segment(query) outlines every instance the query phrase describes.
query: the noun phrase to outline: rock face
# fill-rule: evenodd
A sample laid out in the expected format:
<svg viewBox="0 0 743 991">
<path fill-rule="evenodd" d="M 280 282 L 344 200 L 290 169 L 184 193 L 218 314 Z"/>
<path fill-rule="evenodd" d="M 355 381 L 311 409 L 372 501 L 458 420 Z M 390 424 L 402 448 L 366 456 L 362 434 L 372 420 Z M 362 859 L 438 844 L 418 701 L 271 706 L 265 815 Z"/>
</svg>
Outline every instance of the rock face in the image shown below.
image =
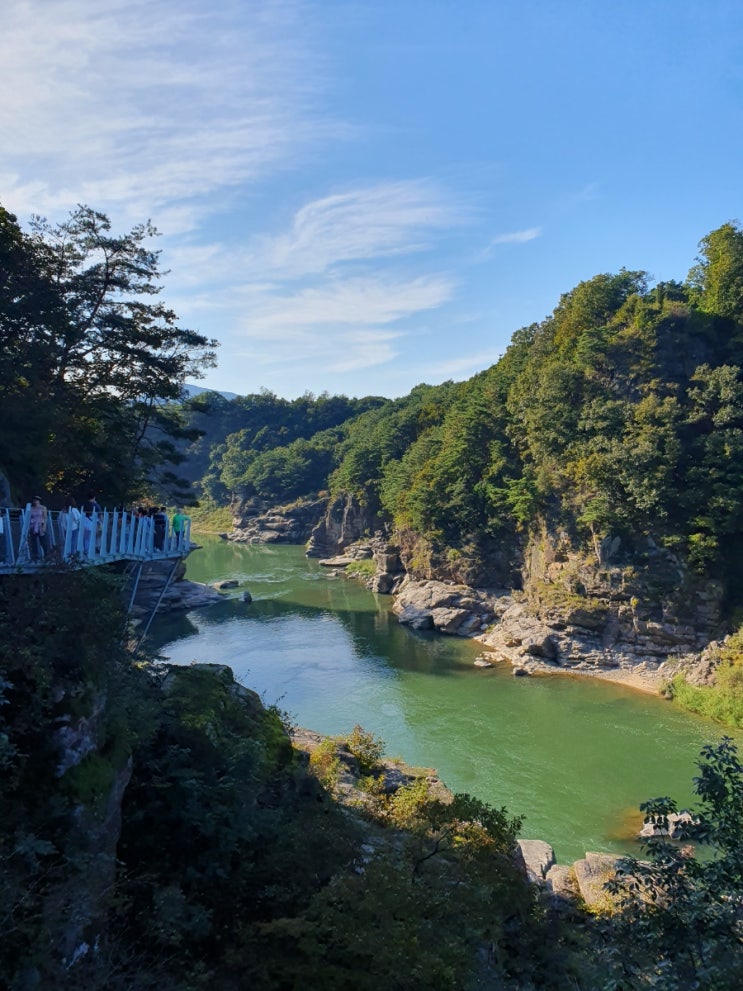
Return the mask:
<svg viewBox="0 0 743 991">
<path fill-rule="evenodd" d="M 711 582 L 702 583 L 687 573 L 678 558 L 651 545 L 638 556 L 622 555 L 619 537 L 603 542 L 599 561 L 565 548 L 558 539 L 545 534 L 528 546 L 520 588 L 477 589 L 458 581 L 415 577 L 405 570 L 407 556 L 401 547 L 378 536 L 362 544 L 366 555 L 370 545 L 378 571 L 366 582 L 373 591 L 397 595 L 393 609 L 402 624 L 452 635 L 477 637 L 491 649 L 490 661 L 507 660 L 518 674 L 561 670 L 631 679 L 651 690 L 671 675 L 682 660 L 701 684 L 712 679 L 717 651 L 704 648 L 720 630 L 722 588 Z M 332 560 L 338 568 L 359 557 L 359 544 L 347 548 L 344 556 Z"/>
<path fill-rule="evenodd" d="M 704 649 L 724 632 L 720 620 L 724 588 L 712 581 L 703 582 L 689 573 L 682 560 L 645 537 L 626 547 L 618 535 L 609 535 L 592 550 L 579 546 L 565 534 L 544 529 L 522 544 L 514 537 L 501 544 L 489 537 L 479 546 L 457 550 L 436 549 L 428 539 L 411 532 L 396 532 L 393 543 L 383 532 L 380 520 L 350 496 L 330 502 L 319 500 L 259 513 L 254 505 L 245 506 L 229 539 L 240 541 L 301 543 L 309 538 L 306 553 L 337 569 L 362 556 L 373 556 L 377 572 L 365 582 L 376 593 L 397 595 L 394 610 L 401 622 L 418 629 L 433 629 L 446 634 L 480 638 L 492 651 L 494 660 L 508 660 L 519 674 L 556 670 L 635 679 L 651 688 L 681 667 L 694 683 L 707 684 L 714 676 L 716 653 Z"/>
<path fill-rule="evenodd" d="M 541 840 L 518 839 L 517 841 L 522 854 L 528 878 L 533 882 L 542 883 L 545 879 L 550 869 L 556 862 L 553 848 L 547 843 Z"/>
<path fill-rule="evenodd" d="M 185 562 L 181 561 L 173 580 L 167 589 L 158 609 L 158 613 L 172 611 L 186 611 L 220 602 L 223 597 L 217 589 L 185 579 Z M 153 561 L 146 563 L 143 567 L 131 613 L 133 618 L 140 619 L 149 615 L 159 596 L 172 566 L 172 561 Z"/>
<path fill-rule="evenodd" d="M 615 873 L 618 865 L 622 858 L 607 854 L 587 852 L 584 859 L 575 862 L 573 868 L 578 888 L 583 901 L 590 907 L 601 907 L 610 905 L 610 897 L 604 889 L 604 885 Z"/>
<path fill-rule="evenodd" d="M 523 861 L 523 869 L 528 879 L 546 890 L 552 897 L 553 907 L 558 907 L 566 902 L 574 902 L 581 900 L 590 908 L 601 910 L 611 908 L 612 902 L 611 897 L 604 889 L 605 883 L 613 877 L 622 858 L 611 854 L 587 852 L 584 858 L 570 865 L 557 865 L 553 848 L 545 841 L 518 839 L 518 843 Z"/>
<path fill-rule="evenodd" d="M 299 502 L 286 506 L 267 509 L 254 503 L 247 503 L 240 507 L 235 519 L 233 532 L 227 535 L 227 539 L 236 542 L 259 543 L 282 543 L 301 544 L 306 542 L 325 513 L 327 500 L 321 499 L 311 501 Z"/>
<path fill-rule="evenodd" d="M 597 602 L 578 608 L 571 606 L 546 608 L 507 595 L 500 598 L 493 608 L 499 619 L 480 639 L 500 657 L 529 671 L 559 668 L 590 673 L 617 668 L 654 677 L 666 677 L 669 672 L 660 670 L 667 660 L 702 649 L 711 632 L 703 623 L 683 622 L 669 615 L 664 621 L 654 622 L 639 619 L 636 608 L 628 603 Z"/>
<path fill-rule="evenodd" d="M 347 497 L 328 504 L 325 512 L 312 529 L 307 548 L 307 556 L 325 558 L 339 555 L 350 545 L 378 529 L 380 524 L 376 516 L 371 514 L 352 497 Z"/>
</svg>

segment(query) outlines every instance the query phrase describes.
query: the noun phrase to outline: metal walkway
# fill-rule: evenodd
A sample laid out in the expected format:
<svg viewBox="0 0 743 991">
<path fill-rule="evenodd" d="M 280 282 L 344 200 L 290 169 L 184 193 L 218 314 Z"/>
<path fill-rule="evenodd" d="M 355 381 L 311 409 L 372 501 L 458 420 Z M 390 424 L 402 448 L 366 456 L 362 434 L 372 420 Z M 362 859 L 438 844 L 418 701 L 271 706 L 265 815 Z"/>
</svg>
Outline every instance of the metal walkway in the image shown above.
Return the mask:
<svg viewBox="0 0 743 991">
<path fill-rule="evenodd" d="M 184 558 L 191 548 L 189 519 L 184 517 L 181 531 L 173 532 L 168 521 L 165 529 L 156 528 L 153 516 L 139 517 L 133 513 L 119 510 L 95 512 L 90 515 L 80 511 L 78 516 L 71 510 L 47 511 L 46 536 L 41 540 L 30 533 L 31 507 L 28 503 L 24 509 L 0 509 L 0 574 L 37 572 L 66 565 L 79 566 L 101 565 L 117 561 L 141 562 Z"/>
</svg>

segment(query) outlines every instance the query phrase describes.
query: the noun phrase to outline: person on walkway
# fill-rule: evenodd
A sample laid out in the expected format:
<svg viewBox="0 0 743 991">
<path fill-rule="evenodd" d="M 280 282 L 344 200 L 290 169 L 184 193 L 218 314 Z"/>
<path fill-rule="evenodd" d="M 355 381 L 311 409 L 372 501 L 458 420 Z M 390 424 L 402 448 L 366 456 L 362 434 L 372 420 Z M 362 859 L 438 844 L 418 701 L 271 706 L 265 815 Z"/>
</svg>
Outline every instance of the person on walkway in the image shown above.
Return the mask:
<svg viewBox="0 0 743 991">
<path fill-rule="evenodd" d="M 71 497 L 69 501 L 69 505 L 67 515 L 67 526 L 70 532 L 70 536 L 69 549 L 71 554 L 77 553 L 81 520 L 81 513 L 77 506 L 75 498 Z"/>
<path fill-rule="evenodd" d="M 180 546 L 187 523 L 191 519 L 186 515 L 184 514 L 180 506 L 172 517 L 172 532 L 177 545 Z"/>
<path fill-rule="evenodd" d="M 83 511 L 84 515 L 83 524 L 83 551 L 86 556 L 90 556 L 92 551 L 96 549 L 96 537 L 99 531 L 100 518 L 102 510 L 95 497 L 95 493 L 91 491 L 88 496 L 83 505 Z"/>
<path fill-rule="evenodd" d="M 35 562 L 49 554 L 49 542 L 47 530 L 47 524 L 48 516 L 46 507 L 42 504 L 40 496 L 34 496 L 31 503 L 30 520 L 28 542 L 31 559 Z"/>
<path fill-rule="evenodd" d="M 83 510 L 86 515 L 90 516 L 94 513 L 99 515 L 102 511 L 100 506 L 95 497 L 95 493 L 90 491 L 83 505 Z"/>
<path fill-rule="evenodd" d="M 154 543 L 155 550 L 164 550 L 168 526 L 168 520 L 166 507 L 155 507 L 153 511 Z"/>
</svg>

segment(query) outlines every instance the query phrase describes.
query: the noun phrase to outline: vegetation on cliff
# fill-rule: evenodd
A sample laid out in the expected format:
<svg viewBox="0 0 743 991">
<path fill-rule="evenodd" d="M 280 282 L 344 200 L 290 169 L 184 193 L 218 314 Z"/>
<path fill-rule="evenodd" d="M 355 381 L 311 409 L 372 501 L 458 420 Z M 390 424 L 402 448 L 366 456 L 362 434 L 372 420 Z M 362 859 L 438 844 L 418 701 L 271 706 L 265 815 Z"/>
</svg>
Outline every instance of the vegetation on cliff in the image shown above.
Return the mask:
<svg viewBox="0 0 743 991">
<path fill-rule="evenodd" d="M 448 804 L 417 788 L 388 798 L 374 783 L 382 746 L 358 728 L 349 736 L 349 751 L 367 775 L 365 810 L 348 814 L 293 751 L 279 712 L 264 708 L 256 694 L 235 684 L 228 669 L 207 665 L 179 669 L 136 665 L 121 644 L 123 628 L 116 587 L 90 571 L 0 581 L 0 633 L 10 649 L 0 659 L 0 793 L 4 815 L 0 827 L 0 975 L 5 986 L 103 989 L 286 988 L 328 987 L 463 988 L 478 968 L 511 986 L 509 972 L 548 970 L 546 956 L 531 961 L 527 949 L 541 923 L 531 892 L 512 860 L 519 821 L 465 795 Z M 477 957 L 489 945 L 498 951 L 498 963 Z"/>
<path fill-rule="evenodd" d="M 405 565 L 413 575 L 446 577 L 484 585 L 517 585 L 531 578 L 525 552 L 547 533 L 563 555 L 594 571 L 598 608 L 606 607 L 616 589 L 600 591 L 602 570 L 612 566 L 639 623 L 698 625 L 699 637 L 714 638 L 737 626 L 743 597 L 743 377 L 743 229 L 731 221 L 704 237 L 686 280 L 651 284 L 646 272 L 624 270 L 596 275 L 563 295 L 549 318 L 517 331 L 499 362 L 464 383 L 417 387 L 408 396 L 362 412 L 334 428 L 285 446 L 279 438 L 258 456 L 236 430 L 213 454 L 209 485 L 218 474 L 225 492 L 238 499 L 255 494 L 278 501 L 328 488 L 332 498 L 351 499 L 372 519 L 383 521 L 406 549 Z M 733 672 L 722 666 L 715 702 L 707 689 L 684 689 L 680 675 L 674 689 L 675 698 L 733 724 L 743 718 Z M 592 603 L 586 584 L 563 567 L 560 579 L 550 576 L 557 593 Z M 711 608 L 696 609 L 706 594 Z"/>
<path fill-rule="evenodd" d="M 351 495 L 386 518 L 394 529 L 412 531 L 441 547 L 475 553 L 493 538 L 503 540 L 547 522 L 598 558 L 603 537 L 620 535 L 626 547 L 640 550 L 649 539 L 679 555 L 697 574 L 723 578 L 731 605 L 740 602 L 743 592 L 738 564 L 743 528 L 743 291 L 743 230 L 729 222 L 702 239 L 698 260 L 685 281 L 650 285 L 647 273 L 632 271 L 598 275 L 563 295 L 553 313 L 542 322 L 517 331 L 500 362 L 464 383 L 417 387 L 406 397 L 359 414 L 343 424 L 288 445 L 275 432 L 259 453 L 253 440 L 236 430 L 213 452 L 209 486 L 217 474 L 226 492 L 239 497 L 254 493 L 280 501 L 328 487 L 334 495 Z"/>
</svg>

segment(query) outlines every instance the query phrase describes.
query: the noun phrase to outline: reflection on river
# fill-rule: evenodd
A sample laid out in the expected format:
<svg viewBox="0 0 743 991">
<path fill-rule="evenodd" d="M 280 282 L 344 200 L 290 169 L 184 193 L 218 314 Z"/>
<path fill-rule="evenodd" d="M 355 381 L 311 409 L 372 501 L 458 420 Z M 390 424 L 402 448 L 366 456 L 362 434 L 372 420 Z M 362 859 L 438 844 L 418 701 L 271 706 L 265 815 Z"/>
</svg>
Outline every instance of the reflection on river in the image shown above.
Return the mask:
<svg viewBox="0 0 743 991">
<path fill-rule="evenodd" d="M 188 577 L 201 582 L 236 577 L 242 585 L 222 603 L 184 615 L 160 617 L 153 626 L 154 645 L 174 663 L 205 661 L 230 665 L 240 680 L 291 713 L 297 723 L 325 733 L 341 733 L 359 723 L 387 741 L 387 752 L 412 763 L 436 767 L 447 785 L 526 816 L 523 836 L 546 839 L 555 846 L 559 863 L 578 858 L 587 850 L 633 850 L 627 837 L 638 820 L 634 810 L 645 799 L 669 793 L 683 803 L 690 800 L 695 760 L 702 745 L 723 735 L 715 724 L 678 711 L 665 701 L 601 682 L 561 677 L 513 678 L 509 668 L 478 669 L 472 665 L 480 646 L 470 641 L 411 631 L 400 626 L 390 610 L 391 598 L 372 594 L 354 581 L 329 575 L 297 547 L 237 545 L 199 534 L 203 547 L 188 560 Z M 239 594 L 247 587 L 254 597 L 252 604 L 243 604 Z"/>
</svg>

